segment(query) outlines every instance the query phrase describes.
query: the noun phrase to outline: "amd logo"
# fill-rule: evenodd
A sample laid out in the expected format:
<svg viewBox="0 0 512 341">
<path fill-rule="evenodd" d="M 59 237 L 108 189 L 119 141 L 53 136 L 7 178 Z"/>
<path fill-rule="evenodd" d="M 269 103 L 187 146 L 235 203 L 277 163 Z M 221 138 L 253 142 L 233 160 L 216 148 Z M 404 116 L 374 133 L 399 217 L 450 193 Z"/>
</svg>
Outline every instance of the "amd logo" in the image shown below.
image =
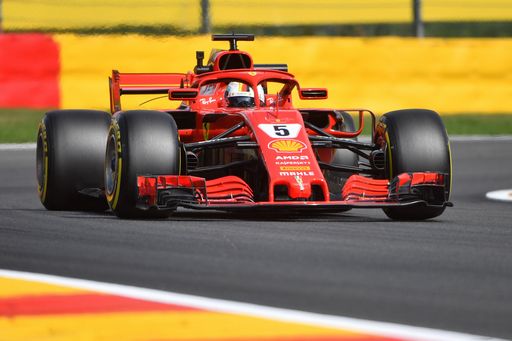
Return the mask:
<svg viewBox="0 0 512 341">
<path fill-rule="evenodd" d="M 307 160 L 310 158 L 306 155 L 299 155 L 301 156 L 295 155 L 289 155 L 291 156 L 286 155 L 284 156 L 278 155 L 277 157 L 276 155 L 276 160 Z"/>
</svg>

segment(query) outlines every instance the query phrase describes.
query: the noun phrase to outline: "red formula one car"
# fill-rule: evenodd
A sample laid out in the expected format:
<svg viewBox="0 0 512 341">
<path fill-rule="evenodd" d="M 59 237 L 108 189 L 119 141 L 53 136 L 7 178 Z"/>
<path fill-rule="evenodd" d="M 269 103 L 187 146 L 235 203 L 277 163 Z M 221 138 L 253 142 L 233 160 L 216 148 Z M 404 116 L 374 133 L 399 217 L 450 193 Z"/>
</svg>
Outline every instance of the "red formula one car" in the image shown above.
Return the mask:
<svg viewBox="0 0 512 341">
<path fill-rule="evenodd" d="M 292 103 L 292 93 L 297 90 L 301 100 L 327 99 L 327 90 L 322 88 L 302 88 L 284 64 L 255 64 L 248 53 L 238 50 L 236 42 L 254 40 L 254 35 L 213 35 L 213 40 L 230 41 L 230 50 L 213 50 L 207 64 L 203 64 L 204 52 L 196 51 L 197 64 L 193 72 L 170 74 L 141 74 L 113 72 L 110 82 L 111 113 L 88 110 L 61 110 L 47 113 L 39 128 L 37 144 L 37 170 L 40 200 L 46 208 L 58 210 L 104 210 L 110 208 L 118 217 L 167 217 L 179 207 L 233 211 L 251 210 L 316 211 L 338 212 L 356 208 L 382 208 L 391 219 L 426 219 L 439 216 L 450 203 L 451 175 L 451 158 L 448 138 L 441 118 L 434 111 L 418 109 L 393 111 L 383 115 L 377 124 L 374 113 L 365 109 L 296 109 Z M 180 103 L 176 110 L 121 110 L 121 96 L 130 94 L 162 94 Z M 357 139 L 363 129 L 365 115 L 371 118 L 371 142 L 361 142 Z M 359 121 L 356 128 L 353 117 Z"/>
</svg>

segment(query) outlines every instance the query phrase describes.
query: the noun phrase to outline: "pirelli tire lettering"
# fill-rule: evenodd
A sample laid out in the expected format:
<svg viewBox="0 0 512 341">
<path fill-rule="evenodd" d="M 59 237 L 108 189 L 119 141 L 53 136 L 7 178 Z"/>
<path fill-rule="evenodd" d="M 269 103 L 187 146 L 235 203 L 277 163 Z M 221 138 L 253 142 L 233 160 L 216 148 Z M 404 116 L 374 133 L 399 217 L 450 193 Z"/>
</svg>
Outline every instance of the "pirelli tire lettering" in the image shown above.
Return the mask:
<svg viewBox="0 0 512 341">
<path fill-rule="evenodd" d="M 36 168 L 38 187 L 38 194 L 40 199 L 44 204 L 46 197 L 47 188 L 48 180 L 48 147 L 46 127 L 45 128 L 44 122 L 40 122 L 38 130 L 37 142 L 36 157 L 37 159 L 36 164 Z"/>
<path fill-rule="evenodd" d="M 121 177 L 122 175 L 122 150 L 121 133 L 117 119 L 113 118 L 111 123 L 108 136 L 105 164 L 105 195 L 108 203 L 111 209 L 115 211 L 119 197 Z"/>
</svg>

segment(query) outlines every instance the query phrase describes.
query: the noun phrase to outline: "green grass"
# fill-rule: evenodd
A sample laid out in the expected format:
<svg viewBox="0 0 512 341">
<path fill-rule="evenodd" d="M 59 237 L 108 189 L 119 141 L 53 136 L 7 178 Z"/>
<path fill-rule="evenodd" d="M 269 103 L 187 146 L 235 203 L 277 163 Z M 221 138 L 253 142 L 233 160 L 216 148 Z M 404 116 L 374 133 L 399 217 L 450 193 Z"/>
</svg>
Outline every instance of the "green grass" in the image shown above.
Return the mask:
<svg viewBox="0 0 512 341">
<path fill-rule="evenodd" d="M 0 143 L 12 143 L 35 142 L 39 123 L 47 110 L 19 109 L 0 109 Z"/>
<path fill-rule="evenodd" d="M 443 121 L 449 135 L 512 135 L 512 114 L 498 114 L 490 115 L 468 114 L 463 115 L 455 115 L 443 116 Z"/>
<path fill-rule="evenodd" d="M 508 114 L 467 114 L 449 115 L 443 116 L 443 120 L 448 131 L 449 135 L 512 135 L 512 113 Z M 21 109 L 0 109 L 0 143 L 12 143 L 35 142 L 38 125 L 47 110 Z M 368 119 L 365 125 L 368 128 L 370 123 Z M 370 130 L 365 128 L 366 135 Z"/>
<path fill-rule="evenodd" d="M 441 116 L 449 135 L 512 135 L 512 113 L 494 114 L 483 114 L 469 113 L 467 114 L 453 114 Z M 370 135 L 371 120 L 369 118 L 365 120 L 365 126 L 363 132 L 364 135 Z M 355 118 L 356 125 L 357 127 L 357 118 Z"/>
</svg>

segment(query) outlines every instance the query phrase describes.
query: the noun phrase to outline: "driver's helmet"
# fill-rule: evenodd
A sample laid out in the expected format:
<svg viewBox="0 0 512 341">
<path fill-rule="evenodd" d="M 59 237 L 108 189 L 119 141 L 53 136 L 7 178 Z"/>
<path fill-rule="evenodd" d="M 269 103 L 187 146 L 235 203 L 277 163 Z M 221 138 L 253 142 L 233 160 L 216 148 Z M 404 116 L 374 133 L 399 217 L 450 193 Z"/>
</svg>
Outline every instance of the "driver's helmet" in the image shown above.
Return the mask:
<svg viewBox="0 0 512 341">
<path fill-rule="evenodd" d="M 234 82 L 229 83 L 226 89 L 225 93 L 225 97 L 228 103 L 228 107 L 255 107 L 254 93 L 253 89 L 247 84 L 240 82 Z"/>
</svg>

